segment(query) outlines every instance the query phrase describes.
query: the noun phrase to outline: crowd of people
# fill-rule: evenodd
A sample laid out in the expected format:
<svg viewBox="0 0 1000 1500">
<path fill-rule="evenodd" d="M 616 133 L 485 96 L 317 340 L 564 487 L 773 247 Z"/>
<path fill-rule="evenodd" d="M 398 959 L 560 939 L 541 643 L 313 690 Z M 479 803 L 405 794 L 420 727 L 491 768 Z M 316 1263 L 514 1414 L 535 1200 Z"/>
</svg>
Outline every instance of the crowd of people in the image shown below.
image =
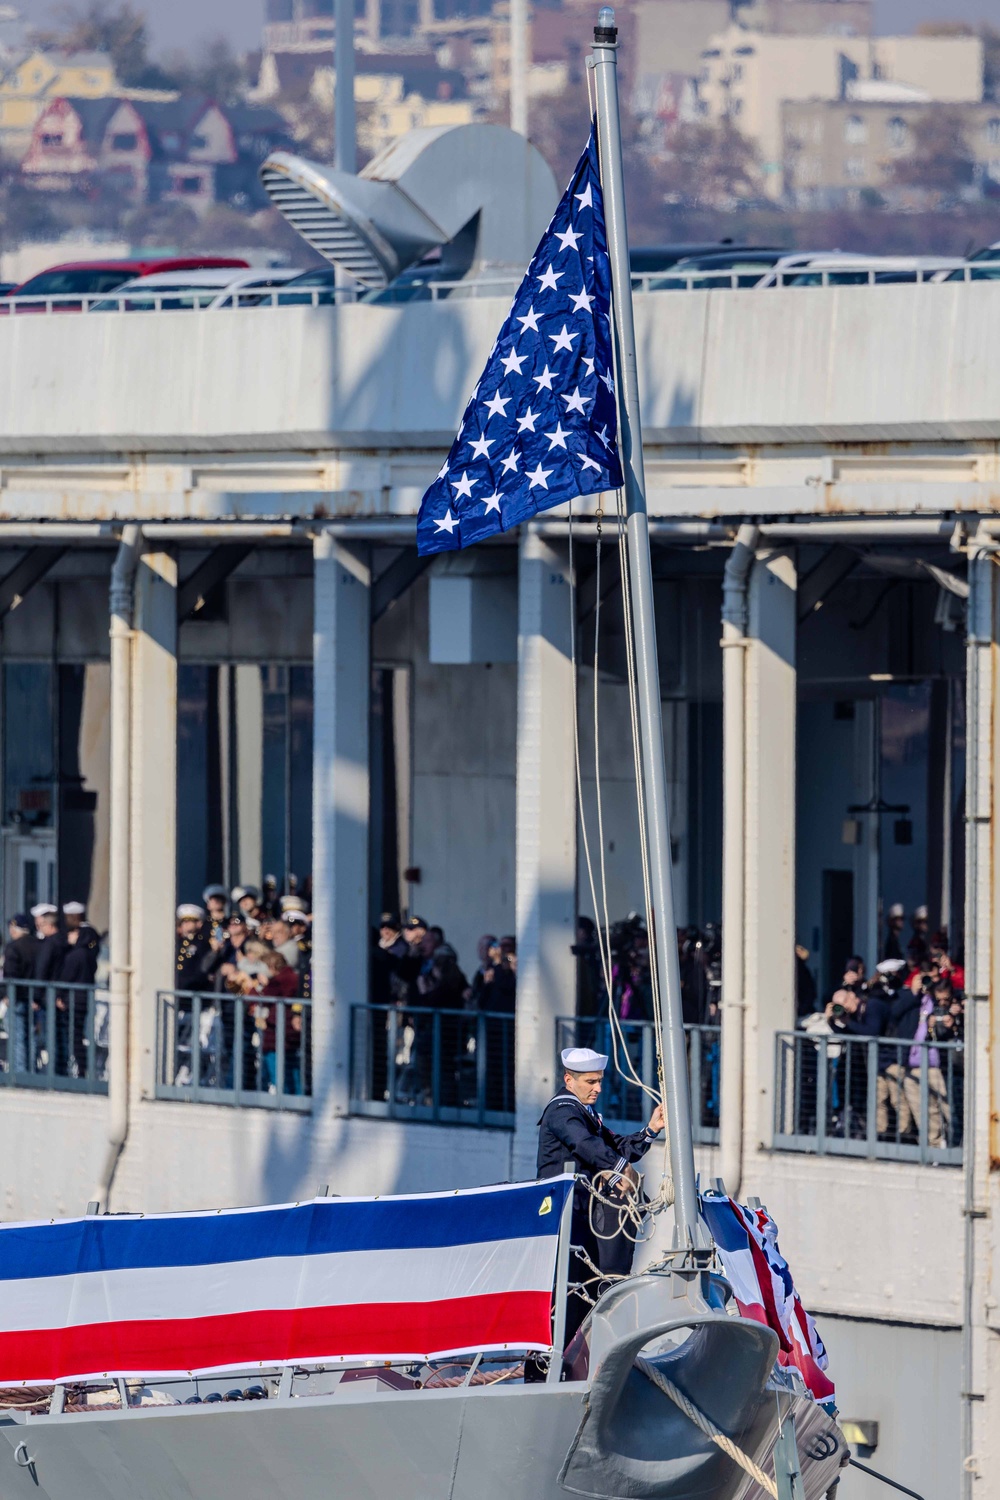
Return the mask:
<svg viewBox="0 0 1000 1500">
<path fill-rule="evenodd" d="M 397 912 L 383 912 L 373 938 L 370 967 L 370 997 L 374 1010 L 369 1014 L 368 1048 L 370 1097 L 409 1106 L 474 1108 L 502 1115 L 513 1108 L 514 1060 L 514 1015 L 516 999 L 517 958 L 515 937 L 484 934 L 478 941 L 478 964 L 470 980 L 461 968 L 456 950 L 446 939 L 443 929 L 414 914 L 404 921 Z"/>
<path fill-rule="evenodd" d="M 930 932 L 927 907 L 919 905 L 911 916 L 908 936 L 904 906 L 895 903 L 889 910 L 880 956 L 870 974 L 862 955 L 848 957 L 840 984 L 826 997 L 819 996 L 806 964 L 807 951 L 797 948 L 798 996 L 798 1027 L 815 1037 L 825 1036 L 838 1039 L 825 1045 L 829 1065 L 827 1129 L 863 1139 L 868 1133 L 868 1039 L 878 1038 L 875 1130 L 879 1139 L 909 1144 L 919 1139 L 924 1108 L 922 1090 L 926 1090 L 927 1144 L 935 1148 L 959 1144 L 961 1137 L 965 977 L 961 957 L 950 952 L 947 932 Z M 815 1108 L 815 1079 L 799 1089 L 805 1111 Z"/>
<path fill-rule="evenodd" d="M 311 998 L 311 917 L 305 898 L 295 893 L 279 895 L 276 880 L 268 876 L 261 887 L 209 885 L 202 894 L 202 903 L 181 903 L 176 909 L 175 994 L 170 1004 L 171 1032 L 167 1081 L 177 1086 L 198 1085 L 229 1090 L 238 1083 L 241 1090 L 296 1095 L 310 1092 L 310 1030 L 306 1002 Z"/>
<path fill-rule="evenodd" d="M 472 1010 L 512 1015 L 515 1008 L 517 964 L 515 937 L 485 934 L 478 941 L 478 965 L 470 981 L 460 967 L 456 950 L 446 941 L 443 928 L 415 915 L 404 921 L 397 913 L 382 913 L 372 948 L 370 972 L 371 1002 L 376 1005 L 455 1011 Z"/>
<path fill-rule="evenodd" d="M 86 920 L 86 906 L 72 899 L 59 908 L 51 903 L 37 903 L 29 913 L 17 913 L 8 920 L 8 939 L 3 952 L 3 994 L 0 998 L 0 1066 L 13 1073 L 53 1072 L 62 1077 L 102 1076 L 107 1039 L 102 1036 L 104 1017 L 97 1014 L 91 987 L 95 983 L 100 955 L 100 936 Z"/>
</svg>

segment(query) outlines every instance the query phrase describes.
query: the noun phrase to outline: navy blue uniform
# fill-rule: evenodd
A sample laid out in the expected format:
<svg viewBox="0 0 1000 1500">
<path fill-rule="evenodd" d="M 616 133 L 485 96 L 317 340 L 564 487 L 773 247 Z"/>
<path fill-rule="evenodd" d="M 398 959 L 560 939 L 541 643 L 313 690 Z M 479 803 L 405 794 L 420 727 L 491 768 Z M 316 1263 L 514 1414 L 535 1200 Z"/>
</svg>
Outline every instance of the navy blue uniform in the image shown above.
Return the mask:
<svg viewBox="0 0 1000 1500">
<path fill-rule="evenodd" d="M 644 1157 L 655 1137 L 647 1128 L 629 1135 L 618 1135 L 605 1125 L 600 1114 L 568 1092 L 560 1092 L 548 1103 L 539 1122 L 537 1177 L 544 1178 L 560 1174 L 571 1159 L 580 1174 L 589 1178 L 607 1170 L 611 1175 L 602 1189 L 604 1196 L 628 1166 Z M 619 1275 L 629 1273 L 635 1245 L 621 1229 L 619 1211 L 594 1200 L 593 1223 L 599 1232 L 596 1236 L 591 1229 L 591 1196 L 584 1184 L 578 1183 L 575 1189 L 572 1222 L 572 1244 L 582 1247 L 602 1271 Z M 567 1343 L 572 1338 L 587 1312 L 587 1304 L 578 1296 L 569 1299 L 567 1310 Z M 599 1289 L 584 1261 L 572 1256 L 570 1281 L 589 1281 L 588 1292 L 593 1297 Z"/>
</svg>

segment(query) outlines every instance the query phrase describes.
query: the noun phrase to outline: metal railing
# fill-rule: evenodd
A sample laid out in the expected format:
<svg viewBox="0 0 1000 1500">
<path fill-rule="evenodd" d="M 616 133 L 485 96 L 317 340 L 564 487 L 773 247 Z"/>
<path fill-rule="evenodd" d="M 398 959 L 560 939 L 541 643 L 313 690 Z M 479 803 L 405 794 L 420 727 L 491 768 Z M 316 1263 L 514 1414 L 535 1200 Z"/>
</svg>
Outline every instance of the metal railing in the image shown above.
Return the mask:
<svg viewBox="0 0 1000 1500">
<path fill-rule="evenodd" d="M 0 982 L 0 1085 L 107 1094 L 108 1016 L 107 991 L 92 985 L 67 982 L 40 983 L 32 980 Z"/>
<path fill-rule="evenodd" d="M 960 1165 L 963 1155 L 964 1055 L 962 1042 L 940 1042 L 783 1032 L 776 1035 L 774 1149 L 948 1165 Z"/>
<path fill-rule="evenodd" d="M 312 1016 L 310 1000 L 161 990 L 157 995 L 157 1064 L 155 1094 L 157 1098 L 235 1106 L 307 1111 L 312 1107 Z"/>
<path fill-rule="evenodd" d="M 557 1020 L 556 1035 L 557 1059 L 563 1049 L 576 1046 L 589 1047 L 611 1058 L 598 1106 L 605 1120 L 613 1126 L 633 1131 L 646 1122 L 653 1109 L 653 1101 L 615 1065 L 610 1023 L 606 1019 L 562 1017 Z M 700 1145 L 716 1145 L 719 1138 L 720 1030 L 718 1026 L 684 1026 L 687 1049 L 694 1143 Z M 654 1090 L 658 1089 L 654 1027 L 651 1021 L 623 1021 L 621 1025 L 629 1058 L 636 1073 L 646 1087 Z"/>
<path fill-rule="evenodd" d="M 513 1128 L 514 1122 L 514 1014 L 447 1010 L 379 1004 L 354 1006 L 351 1015 L 351 1113 L 358 1115 L 432 1122 Z"/>
<path fill-rule="evenodd" d="M 936 284 L 946 281 L 1000 279 L 1000 267 L 994 265 L 992 277 L 985 267 L 957 261 L 929 266 L 897 266 L 845 261 L 824 266 L 797 265 L 780 270 L 765 265 L 749 270 L 745 267 L 714 271 L 668 269 L 663 271 L 632 274 L 633 291 L 645 292 L 788 287 L 905 284 Z"/>
</svg>

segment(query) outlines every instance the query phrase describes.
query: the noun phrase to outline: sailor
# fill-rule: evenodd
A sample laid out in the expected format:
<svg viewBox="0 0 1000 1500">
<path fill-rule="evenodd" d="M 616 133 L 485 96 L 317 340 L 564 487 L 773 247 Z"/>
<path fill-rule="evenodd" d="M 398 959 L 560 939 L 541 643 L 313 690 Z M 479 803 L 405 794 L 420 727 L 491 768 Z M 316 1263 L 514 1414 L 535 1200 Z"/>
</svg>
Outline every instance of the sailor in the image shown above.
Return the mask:
<svg viewBox="0 0 1000 1500">
<path fill-rule="evenodd" d="M 98 934 L 86 920 L 86 908 L 82 902 L 72 900 L 63 904 L 62 910 L 64 919 L 66 947 L 62 959 L 58 977 L 62 980 L 74 983 L 91 984 L 95 982 L 99 959 L 100 941 Z"/>
<path fill-rule="evenodd" d="M 570 1159 L 586 1182 L 578 1182 L 574 1192 L 571 1243 L 582 1248 L 603 1273 L 626 1275 L 630 1270 L 635 1244 L 626 1232 L 627 1218 L 623 1211 L 592 1198 L 586 1183 L 591 1181 L 604 1198 L 621 1199 L 623 1206 L 639 1182 L 631 1164 L 641 1159 L 663 1127 L 662 1107 L 658 1104 L 644 1130 L 623 1136 L 608 1129 L 595 1107 L 609 1058 L 588 1048 L 563 1049 L 564 1087 L 547 1105 L 539 1122 L 537 1174 L 540 1179 L 560 1174 Z M 567 1305 L 567 1344 L 582 1322 L 588 1306 L 580 1296 L 573 1295 Z M 600 1288 L 585 1260 L 572 1256 L 570 1282 L 586 1282 L 592 1297 Z"/>
<path fill-rule="evenodd" d="M 193 903 L 183 903 L 177 907 L 176 988 L 181 991 L 200 991 L 206 989 L 206 978 L 213 956 L 211 945 L 203 930 L 206 914 L 203 908 Z"/>
</svg>

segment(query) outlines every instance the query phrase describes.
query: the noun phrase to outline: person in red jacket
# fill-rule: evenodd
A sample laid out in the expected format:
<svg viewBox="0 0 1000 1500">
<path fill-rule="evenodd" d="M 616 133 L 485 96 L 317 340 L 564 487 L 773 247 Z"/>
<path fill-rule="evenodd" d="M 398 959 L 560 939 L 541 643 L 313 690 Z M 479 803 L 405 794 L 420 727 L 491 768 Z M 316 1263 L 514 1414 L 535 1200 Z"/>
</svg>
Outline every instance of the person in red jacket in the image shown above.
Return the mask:
<svg viewBox="0 0 1000 1500">
<path fill-rule="evenodd" d="M 261 1052 L 264 1079 L 269 1091 L 277 1090 L 277 1041 L 280 1019 L 283 1011 L 284 1059 L 283 1093 L 301 1093 L 301 1066 L 302 1008 L 292 1003 L 298 992 L 298 975 L 278 950 L 264 953 L 262 961 L 270 975 L 260 992 L 263 999 L 269 997 L 285 1003 L 258 1007 L 258 1026 L 262 1023 Z"/>
</svg>

